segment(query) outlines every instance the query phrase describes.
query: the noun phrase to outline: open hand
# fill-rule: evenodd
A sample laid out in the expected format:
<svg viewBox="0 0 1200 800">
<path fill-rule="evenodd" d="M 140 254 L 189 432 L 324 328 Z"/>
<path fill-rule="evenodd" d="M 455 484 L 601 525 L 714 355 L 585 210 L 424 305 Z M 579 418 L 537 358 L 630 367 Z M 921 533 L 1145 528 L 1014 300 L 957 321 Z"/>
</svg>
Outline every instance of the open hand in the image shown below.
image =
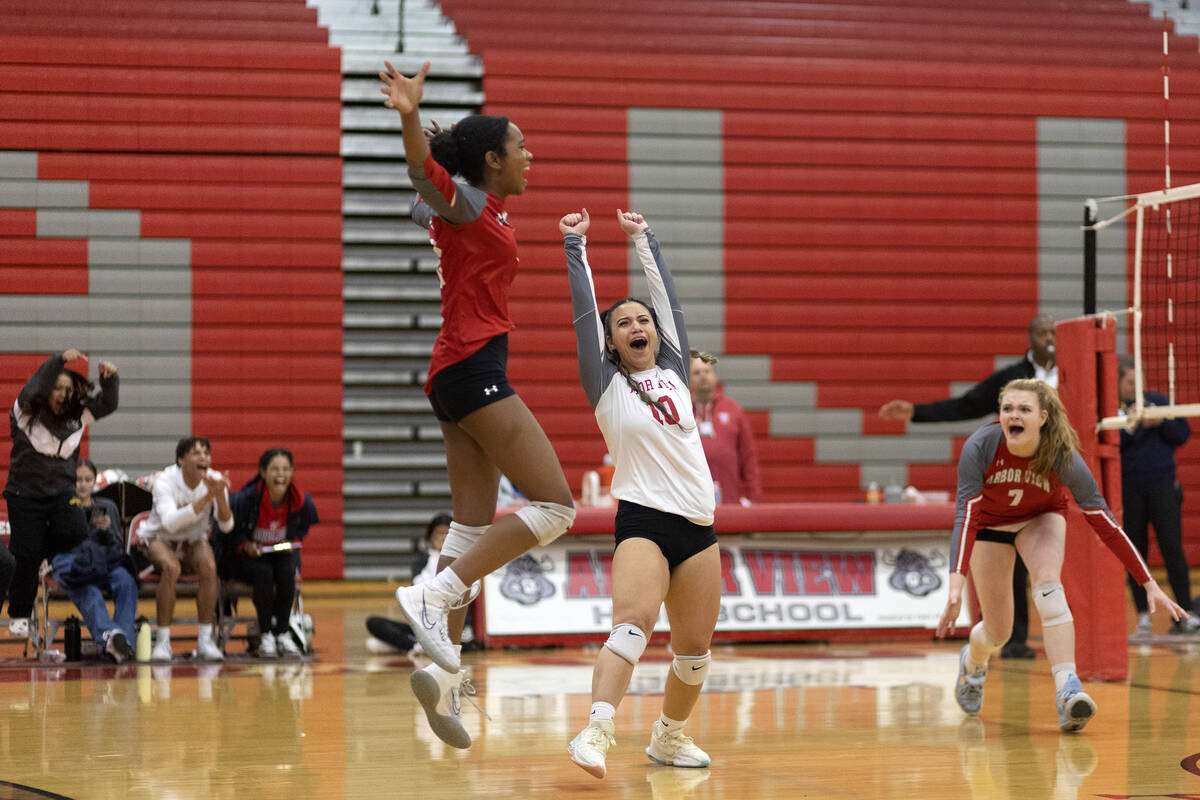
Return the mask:
<svg viewBox="0 0 1200 800">
<path fill-rule="evenodd" d="M 1160 604 L 1164 606 L 1174 621 L 1179 621 L 1188 617 L 1188 612 L 1174 601 L 1167 597 L 1155 581 L 1152 579 L 1142 586 L 1146 590 L 1148 610 L 1152 614 Z"/>
<path fill-rule="evenodd" d="M 104 361 L 98 365 L 98 373 L 101 378 L 109 378 L 117 373 L 117 368 L 112 362 Z"/>
<path fill-rule="evenodd" d="M 963 588 L 965 584 L 965 576 L 959 573 L 952 572 L 949 579 L 949 592 L 947 602 L 939 619 L 935 635 L 939 638 L 943 638 L 953 630 L 961 609 Z"/>
<path fill-rule="evenodd" d="M 390 62 L 385 61 L 385 71 L 379 72 L 379 77 L 385 84 L 380 90 L 387 98 L 385 105 L 402 113 L 409 113 L 416 109 L 423 95 L 423 84 L 431 66 L 429 61 L 424 62 L 419 72 L 413 78 L 407 78 L 399 73 Z"/>
<path fill-rule="evenodd" d="M 568 213 L 561 218 L 559 224 L 559 229 L 561 234 L 574 233 L 581 235 L 585 235 L 590 226 L 590 218 L 587 209 L 583 208 L 581 213 Z"/>
</svg>

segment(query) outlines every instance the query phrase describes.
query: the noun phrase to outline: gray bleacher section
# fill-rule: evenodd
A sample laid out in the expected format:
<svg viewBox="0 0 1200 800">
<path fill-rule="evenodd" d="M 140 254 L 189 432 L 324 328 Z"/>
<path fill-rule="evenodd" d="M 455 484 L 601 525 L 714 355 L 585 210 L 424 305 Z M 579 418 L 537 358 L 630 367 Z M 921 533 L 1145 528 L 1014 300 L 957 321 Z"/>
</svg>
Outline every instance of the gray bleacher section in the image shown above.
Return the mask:
<svg viewBox="0 0 1200 800">
<path fill-rule="evenodd" d="M 482 106 L 482 67 L 432 2 L 408 0 L 403 4 L 403 44 L 401 53 L 398 0 L 309 0 L 318 10 L 319 23 L 330 30 L 330 43 L 342 48 L 342 154 L 344 161 L 343 202 L 344 396 L 344 577 L 357 579 L 408 578 L 413 550 L 433 513 L 451 508 L 441 433 L 423 392 L 429 355 L 441 322 L 436 263 L 426 232 L 412 223 L 408 211 L 413 194 L 404 163 L 399 114 L 384 107 L 378 75 L 386 58 L 404 74 L 413 75 L 425 60 L 433 62 L 422 100 L 423 116 L 447 127 Z"/>
<path fill-rule="evenodd" d="M 115 466 L 136 477 L 171 463 L 176 441 L 191 428 L 191 247 L 189 239 L 140 239 L 140 212 L 133 210 L 89 210 L 87 181 L 38 181 L 36 152 L 0 151 L 0 208 L 33 209 L 36 213 L 36 236 L 41 238 L 87 239 L 87 294 L 61 294 L 48 284 L 46 294 L 0 294 L 0 348 L 4 353 L 52 353 L 74 346 L 90 354 L 89 367 L 93 381 L 101 359 L 115 363 L 121 379 L 119 411 L 92 427 L 90 437 L 90 457 L 103 469 Z"/>
</svg>

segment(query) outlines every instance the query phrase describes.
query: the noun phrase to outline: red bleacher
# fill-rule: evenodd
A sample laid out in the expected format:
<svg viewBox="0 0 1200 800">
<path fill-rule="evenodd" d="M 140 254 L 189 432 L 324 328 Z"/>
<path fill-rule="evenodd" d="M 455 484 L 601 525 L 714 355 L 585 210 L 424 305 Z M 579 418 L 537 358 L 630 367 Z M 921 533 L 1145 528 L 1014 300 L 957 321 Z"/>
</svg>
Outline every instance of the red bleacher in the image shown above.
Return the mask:
<svg viewBox="0 0 1200 800">
<path fill-rule="evenodd" d="M 508 114 L 522 129 L 534 158 L 529 192 L 508 204 L 521 239 L 523 268 L 512 302 L 520 328 L 511 340 L 511 376 L 557 446 L 572 485 L 600 460 L 604 443 L 578 419 L 590 417 L 583 394 L 537 384 L 540 375 L 574 375 L 573 339 L 561 308 L 569 308 L 555 219 L 569 209 L 624 207 L 629 195 L 625 119 L 629 107 L 720 109 L 724 127 L 725 348 L 728 354 L 770 356 L 772 380 L 816 382 L 819 408 L 860 410 L 864 435 L 899 434 L 904 427 L 876 418 L 878 405 L 897 396 L 925 402 L 947 396 L 952 382 L 974 382 L 992 371 L 997 355 L 1022 352 L 1026 325 L 1038 309 L 1037 118 L 1041 117 L 1125 118 L 1127 125 L 1126 167 L 1129 192 L 1162 186 L 1161 20 L 1122 0 L 1063 6 L 1030 0 L 896 0 L 851 3 L 586 0 L 569 4 L 531 0 L 515 8 L 481 0 L 443 0 L 442 7 L 484 62 L 485 112 Z M 752 411 L 768 498 L 776 500 L 861 499 L 858 465 L 814 464 L 813 438 L 771 439 L 765 412 Z M 1173 183 L 1200 181 L 1200 151 L 1193 145 L 1200 130 L 1200 73 L 1196 39 L 1171 30 Z M 588 253 L 602 300 L 627 293 L 625 243 L 604 225 L 593 225 Z M 953 488 L 953 463 L 910 465 L 907 480 L 923 489 Z M 1200 446 L 1180 451 L 1181 479 L 1200 479 Z M 1193 558 L 1200 557 L 1200 535 L 1189 540 Z"/>
<path fill-rule="evenodd" d="M 222 1 L 106 0 L 102 8 L 84 0 L 0 0 L 0 150 L 37 152 L 39 180 L 87 181 L 89 208 L 140 211 L 141 237 L 189 240 L 192 276 L 192 431 L 212 438 L 216 465 L 231 472 L 237 488 L 254 474 L 259 454 L 268 446 L 286 445 L 295 453 L 298 485 L 313 494 L 324 523 L 305 545 L 304 570 L 308 577 L 342 577 L 341 484 L 341 263 L 340 54 L 303 0 Z M 33 210 L 0 210 L 0 293 L 87 293 L 87 242 L 37 238 Z M 46 354 L 0 354 L 1 393 L 10 400 Z M 4 480 L 9 452 L 0 452 L 0 483 Z"/>
</svg>

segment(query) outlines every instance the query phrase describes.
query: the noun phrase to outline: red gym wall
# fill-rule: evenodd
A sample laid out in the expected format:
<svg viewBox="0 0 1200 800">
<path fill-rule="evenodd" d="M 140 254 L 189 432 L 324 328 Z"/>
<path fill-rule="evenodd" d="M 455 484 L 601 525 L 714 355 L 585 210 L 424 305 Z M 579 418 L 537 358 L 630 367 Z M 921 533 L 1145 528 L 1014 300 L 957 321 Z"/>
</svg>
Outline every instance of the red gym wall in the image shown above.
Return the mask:
<svg viewBox="0 0 1200 800">
<path fill-rule="evenodd" d="M 530 191 L 509 203 L 522 243 L 522 265 L 513 303 L 520 330 L 512 337 L 511 376 L 555 443 L 573 487 L 605 452 L 581 391 L 556 378 L 574 374 L 573 338 L 561 308 L 569 308 L 556 218 L 584 205 L 602 220 L 629 200 L 625 114 L 629 107 L 717 108 L 724 116 L 726 353 L 770 355 L 773 381 L 816 381 L 819 408 L 860 408 L 862 435 L 902 434 L 903 425 L 877 419 L 878 406 L 898 396 L 924 402 L 947 396 L 951 382 L 975 382 L 993 371 L 996 355 L 1024 352 L 1026 325 L 1038 310 L 1038 117 L 1118 118 L 1126 121 L 1128 192 L 1160 188 L 1163 180 L 1161 29 L 1141 5 L 1109 0 L 1068 7 L 1033 0 L 868 2 L 836 4 L 617 0 L 532 0 L 501 6 L 486 0 L 443 0 L 442 7 L 484 62 L 486 112 L 508 115 L 522 128 L 534 157 Z M 770 500 L 861 500 L 859 466 L 815 463 L 813 437 L 769 438 L 767 412 L 751 412 Z M 1200 180 L 1197 38 L 1171 35 L 1174 184 Z M 596 224 L 588 246 L 601 299 L 625 296 L 624 244 L 609 225 Z M 946 463 L 910 465 L 906 480 L 923 489 L 953 488 L 960 435 Z M 1200 486 L 1200 443 L 1179 452 L 1184 486 Z M 1198 530 L 1200 506 L 1187 502 L 1185 530 Z M 1200 534 L 1188 539 L 1193 563 L 1200 561 Z"/>
<path fill-rule="evenodd" d="M 168 239 L 190 243 L 190 391 L 179 430 L 157 431 L 171 441 L 151 463 L 172 464 L 175 438 L 194 433 L 212 440 L 215 467 L 231 473 L 235 489 L 254 475 L 259 454 L 267 447 L 284 446 L 295 452 L 297 484 L 313 495 L 323 521 L 307 541 L 303 562 L 306 577 L 342 577 L 340 55 L 303 0 L 267 0 L 255 3 L 107 0 L 101 5 L 83 0 L 0 0 L 0 151 L 36 153 L 37 180 L 87 182 L 89 208 L 139 212 L 141 241 Z M 88 238 L 39 238 L 36 209 L 0 209 L 0 295 L 88 295 Z M 26 379 L 49 352 L 95 340 L 94 321 L 62 318 L 36 334 L 37 345 L 22 353 L 0 340 L 0 397 L 10 404 Z M 137 317 L 136 298 L 93 300 L 130 306 L 128 351 L 154 355 L 156 324 Z M 122 389 L 140 381 L 153 393 L 153 377 L 130 370 Z M 0 481 L 6 479 L 8 444 L 0 451 Z M 101 349 L 92 358 L 110 358 L 122 370 L 121 357 Z M 168 352 L 162 362 L 167 370 L 174 368 Z"/>
</svg>

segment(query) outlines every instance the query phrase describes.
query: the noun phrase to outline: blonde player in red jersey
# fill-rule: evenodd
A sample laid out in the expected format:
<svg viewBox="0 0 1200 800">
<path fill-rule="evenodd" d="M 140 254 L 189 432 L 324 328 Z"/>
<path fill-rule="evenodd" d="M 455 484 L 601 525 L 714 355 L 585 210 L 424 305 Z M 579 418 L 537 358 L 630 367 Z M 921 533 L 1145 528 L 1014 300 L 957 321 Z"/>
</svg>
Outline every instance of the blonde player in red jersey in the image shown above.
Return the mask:
<svg viewBox="0 0 1200 800">
<path fill-rule="evenodd" d="M 429 62 L 412 78 L 404 77 L 388 62 L 380 75 L 387 106 L 400 112 L 407 170 L 421 201 L 413 208 L 413 220 L 428 227 L 439 262 L 443 324 L 435 343 L 425 389 L 444 436 L 454 518 L 439 558 L 439 572 L 432 581 L 396 590 L 397 602 L 433 666 L 413 672 L 412 687 L 438 737 L 455 747 L 468 748 L 470 739 L 460 722 L 460 640 L 465 611 L 462 599 L 476 581 L 538 544 L 546 545 L 567 530 L 575 516 L 570 488 L 548 437 L 506 378 L 507 335 L 514 327 L 506 302 L 519 266 L 515 230 L 504 207 L 506 197 L 524 193 L 532 158 L 520 129 L 505 117 L 472 114 L 447 131 L 428 133 L 421 127 L 419 107 Z M 525 507 L 494 522 L 499 480 L 503 472 L 530 502 Z"/>
<path fill-rule="evenodd" d="M 1080 731 L 1097 711 L 1075 673 L 1073 620 L 1061 582 L 1066 532 L 1067 492 L 1071 494 L 1095 532 L 1146 590 L 1150 611 L 1162 604 L 1177 621 L 1186 613 L 1160 590 L 1138 552 L 1114 518 L 1078 450 L 1079 440 L 1054 389 L 1039 379 L 1022 379 L 1009 382 L 1001 391 L 999 421 L 980 428 L 964 445 L 958 467 L 957 512 L 951 546 L 949 596 L 936 632 L 944 637 L 959 616 L 968 564 L 981 607 L 982 619 L 971 630 L 968 644 L 961 650 L 955 696 L 962 710 L 972 715 L 981 709 L 988 658 L 1009 639 L 1013 613 L 1011 578 L 1016 549 L 1029 568 L 1035 605 L 1042 619 L 1044 643 L 1056 685 L 1055 705 L 1061 730 Z"/>
<path fill-rule="evenodd" d="M 591 225 L 586 209 L 559 220 L 566 253 L 581 382 L 615 465 L 611 494 L 619 500 L 615 521 L 615 549 L 612 565 L 612 629 L 594 664 L 590 722 L 567 747 L 573 761 L 595 778 L 605 777 L 607 751 L 614 743 L 614 716 L 664 603 L 670 625 L 674 658 L 666 679 L 661 716 L 653 725 L 646 753 L 653 762 L 675 767 L 706 768 L 710 757 L 682 732 L 700 694 L 711 660 L 709 646 L 720 608 L 720 556 L 713 525 L 715 502 L 714 488 L 692 409 L 689 385 L 690 349 L 674 282 L 660 254 L 657 241 L 641 214 L 617 211 L 618 223 L 636 249 L 649 285 L 650 305 L 629 297 L 598 313 L 584 236 Z"/>
</svg>

